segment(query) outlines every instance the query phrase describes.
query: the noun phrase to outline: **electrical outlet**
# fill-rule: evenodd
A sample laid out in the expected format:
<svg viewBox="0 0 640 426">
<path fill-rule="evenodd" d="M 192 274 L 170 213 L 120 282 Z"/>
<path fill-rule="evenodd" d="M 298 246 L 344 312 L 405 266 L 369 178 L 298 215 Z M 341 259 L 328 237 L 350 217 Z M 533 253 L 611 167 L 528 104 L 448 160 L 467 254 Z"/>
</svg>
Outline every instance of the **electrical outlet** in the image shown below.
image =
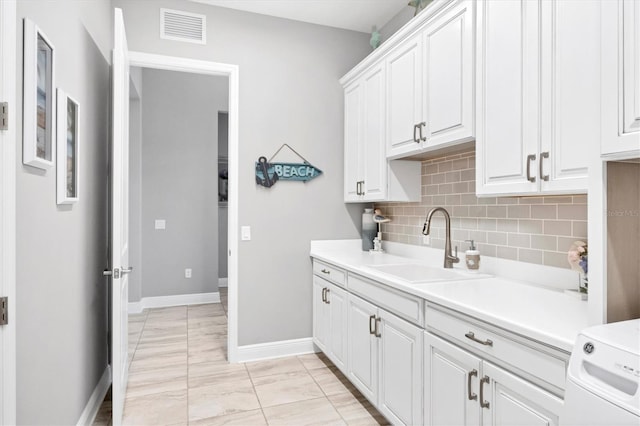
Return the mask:
<svg viewBox="0 0 640 426">
<path fill-rule="evenodd" d="M 190 268 L 186 268 L 185 271 L 185 278 L 191 278 L 192 276 L 192 269 Z"/>
</svg>

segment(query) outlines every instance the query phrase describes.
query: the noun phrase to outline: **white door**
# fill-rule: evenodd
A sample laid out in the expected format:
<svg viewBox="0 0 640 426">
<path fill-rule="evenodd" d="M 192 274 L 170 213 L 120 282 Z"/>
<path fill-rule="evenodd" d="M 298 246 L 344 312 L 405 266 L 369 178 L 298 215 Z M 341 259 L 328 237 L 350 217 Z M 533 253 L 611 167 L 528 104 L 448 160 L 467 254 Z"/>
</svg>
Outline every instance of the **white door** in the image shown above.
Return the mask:
<svg viewBox="0 0 640 426">
<path fill-rule="evenodd" d="M 2 202 L 0 206 L 0 296 L 8 297 L 7 325 L 0 326 L 0 424 L 7 425 L 16 424 L 16 357 L 15 272 L 15 196 L 16 118 L 19 114 L 15 99 L 17 83 L 15 70 L 16 46 L 16 2 L 12 0 L 2 0 L 0 4 L 0 102 L 8 102 L 11 111 L 8 120 L 8 130 L 0 130 L 0 198 Z"/>
<path fill-rule="evenodd" d="M 111 172 L 111 261 L 112 275 L 111 300 L 111 329 L 112 405 L 113 425 L 121 425 L 128 378 L 127 346 L 128 340 L 128 274 L 130 267 L 128 260 L 129 239 L 128 234 L 128 211 L 129 189 L 128 174 L 129 166 L 128 161 L 129 149 L 128 145 L 129 89 L 129 70 L 128 51 L 123 18 L 121 9 L 115 9 L 114 34 L 114 46 L 112 58 L 112 145 Z"/>
<path fill-rule="evenodd" d="M 313 286 L 312 290 L 313 294 L 313 341 L 322 351 L 326 352 L 328 329 L 328 323 L 326 301 L 326 291 L 329 286 L 328 282 L 314 275 L 313 278 Z"/>
<path fill-rule="evenodd" d="M 364 396 L 377 405 L 378 363 L 378 339 L 373 332 L 375 325 L 377 310 L 375 306 L 349 293 L 348 300 L 348 377 Z"/>
<path fill-rule="evenodd" d="M 463 1 L 429 24 L 424 33 L 424 58 L 423 63 L 425 68 L 424 105 L 426 127 L 424 133 L 427 139 L 423 147 L 428 148 L 463 140 L 471 140 L 474 135 L 474 98 L 473 93 L 474 69 L 474 1 Z"/>
<path fill-rule="evenodd" d="M 362 85 L 358 82 L 345 89 L 345 138 L 344 143 L 345 155 L 344 162 L 344 188 L 345 202 L 356 201 L 360 200 L 361 188 L 361 167 L 362 161 L 361 159 L 362 153 L 360 152 L 362 132 L 361 97 Z"/>
<path fill-rule="evenodd" d="M 396 158 L 408 153 L 420 151 L 421 145 L 419 133 L 415 127 L 422 122 L 422 43 L 421 34 L 417 34 L 413 39 L 403 43 L 390 53 L 386 62 L 387 82 L 386 86 L 388 107 L 387 112 L 387 157 Z"/>
<path fill-rule="evenodd" d="M 539 426 L 558 426 L 559 416 L 563 407 L 563 400 L 549 393 L 535 385 L 520 378 L 484 360 L 482 368 L 482 377 L 488 377 L 489 384 L 483 383 L 482 399 L 488 407 L 482 409 L 482 425 L 487 426 L 509 426 L 516 425 Z"/>
<path fill-rule="evenodd" d="M 347 302 L 348 294 L 345 290 L 331 284 L 329 290 L 327 297 L 329 315 L 328 350 L 328 355 L 337 367 L 346 374 L 347 370 L 347 324 L 348 306 Z"/>
<path fill-rule="evenodd" d="M 477 48 L 476 113 L 477 195 L 502 194 L 523 194 L 537 192 L 538 188 L 537 171 L 539 131 L 540 87 L 539 78 L 540 60 L 539 47 L 540 17 L 538 1 L 486 1 L 477 3 L 477 23 L 476 44 Z"/>
<path fill-rule="evenodd" d="M 592 0 L 577 2 L 570 0 L 557 0 L 541 2 L 542 21 L 550 31 L 542 31 L 542 114 L 542 132 L 540 152 L 540 163 L 538 174 L 543 192 L 583 193 L 587 191 L 587 174 L 591 151 L 600 144 L 600 51 L 600 2 Z"/>
<path fill-rule="evenodd" d="M 424 424 L 430 426 L 480 426 L 480 407 L 478 397 L 481 366 L 481 359 L 429 333 L 425 333 L 424 354 L 425 371 L 424 402 Z"/>
<path fill-rule="evenodd" d="M 602 154 L 622 158 L 637 158 L 640 154 L 640 43 L 638 35 L 640 31 L 640 2 L 633 0 L 601 1 L 601 62 L 602 142 Z"/>
<path fill-rule="evenodd" d="M 380 309 L 379 352 L 379 376 L 380 380 L 379 393 L 379 411 L 395 424 L 414 425 L 422 424 L 422 398 L 423 330 L 412 324 Z"/>
<path fill-rule="evenodd" d="M 385 117 L 385 91 L 384 68 L 383 64 L 379 64 L 365 75 L 362 80 L 363 94 L 363 137 L 361 141 L 362 145 L 363 177 L 363 200 L 370 201 L 384 200 L 387 195 L 386 184 L 387 180 L 386 175 L 387 169 L 386 165 L 384 129 Z"/>
</svg>

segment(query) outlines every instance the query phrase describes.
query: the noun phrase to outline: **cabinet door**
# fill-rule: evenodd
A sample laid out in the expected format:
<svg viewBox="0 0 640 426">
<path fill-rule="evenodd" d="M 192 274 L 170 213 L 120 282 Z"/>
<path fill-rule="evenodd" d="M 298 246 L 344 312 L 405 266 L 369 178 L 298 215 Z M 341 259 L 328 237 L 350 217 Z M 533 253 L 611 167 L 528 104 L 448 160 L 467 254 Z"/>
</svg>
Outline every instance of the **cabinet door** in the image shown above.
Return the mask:
<svg viewBox="0 0 640 426">
<path fill-rule="evenodd" d="M 323 352 L 327 353 L 327 340 L 329 331 L 329 327 L 327 305 L 323 300 L 323 294 L 330 284 L 326 281 L 314 275 L 313 278 L 313 341 Z"/>
<path fill-rule="evenodd" d="M 489 404 L 488 408 L 484 408 L 482 414 L 483 426 L 510 426 L 514 425 L 547 426 L 558 425 L 559 416 L 563 405 L 562 400 L 535 385 L 516 376 L 490 363 L 483 361 L 483 376 L 489 377 L 489 384 L 484 383 L 483 396 L 485 402 Z"/>
<path fill-rule="evenodd" d="M 622 0 L 623 16 L 623 50 L 622 54 L 623 82 L 623 105 L 624 113 L 622 119 L 624 133 L 637 133 L 636 142 L 640 142 L 640 110 L 640 3 L 636 0 Z M 640 149 L 637 145 L 636 149 Z"/>
<path fill-rule="evenodd" d="M 422 36 L 419 34 L 398 46 L 389 55 L 386 61 L 387 81 L 386 89 L 388 102 L 387 115 L 387 157 L 396 158 L 406 154 L 419 151 L 422 143 L 414 141 L 414 126 L 423 121 L 422 115 Z"/>
<path fill-rule="evenodd" d="M 426 124 L 425 134 L 427 139 L 423 147 L 427 149 L 463 140 L 471 140 L 474 135 L 474 98 L 473 93 L 474 71 L 474 3 L 470 1 L 463 1 L 430 23 L 424 32 L 424 66 L 425 71 L 424 102 L 424 116 Z"/>
<path fill-rule="evenodd" d="M 384 64 L 380 63 L 364 76 L 362 81 L 363 93 L 363 131 L 361 160 L 363 164 L 363 201 L 370 201 L 385 200 L 387 193 L 386 187 L 387 179 L 384 132 L 385 114 L 385 95 Z"/>
<path fill-rule="evenodd" d="M 613 0 L 601 3 L 601 26 L 602 40 L 601 63 L 602 134 L 601 153 L 609 157 L 616 158 L 637 158 L 640 154 L 640 42 L 637 37 L 640 32 L 640 3 L 634 0 Z"/>
<path fill-rule="evenodd" d="M 441 339 L 430 333 L 425 332 L 424 351 L 425 374 L 424 387 L 424 424 L 432 426 L 458 426 L 479 425 L 481 416 L 478 398 L 481 362 L 479 358 Z"/>
<path fill-rule="evenodd" d="M 328 340 L 328 350 L 327 354 L 334 364 L 342 371 L 346 374 L 347 360 L 347 312 L 348 307 L 347 300 L 347 292 L 331 283 L 327 297 L 328 301 L 329 323 Z"/>
<path fill-rule="evenodd" d="M 361 159 L 362 123 L 362 87 L 359 82 L 350 86 L 345 89 L 345 132 L 344 147 L 345 151 L 344 164 L 344 187 L 345 201 L 348 202 L 358 201 L 360 199 L 358 182 L 362 179 L 361 165 L 362 163 Z"/>
<path fill-rule="evenodd" d="M 600 2 L 592 0 L 577 2 L 570 0 L 541 1 L 542 27 L 541 35 L 542 63 L 542 109 L 540 157 L 537 175 L 540 181 L 541 191 L 545 193 L 583 193 L 587 191 L 587 173 L 591 154 L 600 142 L 600 32 Z"/>
<path fill-rule="evenodd" d="M 377 404 L 378 366 L 378 354 L 377 347 L 378 341 L 374 334 L 370 333 L 370 325 L 371 317 L 375 317 L 377 313 L 377 308 L 373 305 L 349 293 L 348 300 L 348 377 L 364 396 L 368 398 L 372 403 Z"/>
<path fill-rule="evenodd" d="M 380 382 L 378 402 L 378 408 L 382 414 L 394 424 L 417 425 L 422 424 L 422 372 L 423 330 L 387 312 L 379 309 L 379 359 L 380 365 L 379 372 Z"/>
<path fill-rule="evenodd" d="M 502 194 L 526 194 L 538 191 L 536 174 L 540 122 L 539 43 L 540 13 L 538 1 L 483 1 L 478 3 L 476 43 L 477 49 L 476 144 L 477 170 L 476 191 L 479 195 Z M 528 155 L 536 155 L 536 160 L 528 161 Z M 533 183 L 527 177 L 536 178 Z"/>
</svg>

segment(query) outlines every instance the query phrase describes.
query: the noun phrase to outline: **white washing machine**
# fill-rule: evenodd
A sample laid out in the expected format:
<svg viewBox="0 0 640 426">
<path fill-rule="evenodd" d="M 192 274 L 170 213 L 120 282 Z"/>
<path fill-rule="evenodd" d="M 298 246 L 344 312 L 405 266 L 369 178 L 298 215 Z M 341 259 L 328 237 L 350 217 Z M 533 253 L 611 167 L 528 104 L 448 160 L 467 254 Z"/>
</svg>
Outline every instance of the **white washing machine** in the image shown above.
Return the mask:
<svg viewBox="0 0 640 426">
<path fill-rule="evenodd" d="M 573 350 L 569 365 L 563 413 L 560 417 L 560 426 L 594 425 L 609 426 L 640 426 L 640 319 L 632 320 L 591 327 L 580 333 Z"/>
</svg>

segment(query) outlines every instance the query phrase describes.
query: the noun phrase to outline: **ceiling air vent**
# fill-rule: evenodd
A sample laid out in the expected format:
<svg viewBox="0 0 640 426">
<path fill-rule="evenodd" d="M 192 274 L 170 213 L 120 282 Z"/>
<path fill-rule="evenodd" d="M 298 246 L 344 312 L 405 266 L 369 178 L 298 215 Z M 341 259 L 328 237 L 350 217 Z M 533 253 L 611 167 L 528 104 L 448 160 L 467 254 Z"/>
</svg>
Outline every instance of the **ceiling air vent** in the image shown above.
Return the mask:
<svg viewBox="0 0 640 426">
<path fill-rule="evenodd" d="M 201 44 L 206 44 L 206 15 L 196 14 L 181 11 L 161 8 L 160 11 L 160 37 L 163 39 L 173 40 Z"/>
</svg>

